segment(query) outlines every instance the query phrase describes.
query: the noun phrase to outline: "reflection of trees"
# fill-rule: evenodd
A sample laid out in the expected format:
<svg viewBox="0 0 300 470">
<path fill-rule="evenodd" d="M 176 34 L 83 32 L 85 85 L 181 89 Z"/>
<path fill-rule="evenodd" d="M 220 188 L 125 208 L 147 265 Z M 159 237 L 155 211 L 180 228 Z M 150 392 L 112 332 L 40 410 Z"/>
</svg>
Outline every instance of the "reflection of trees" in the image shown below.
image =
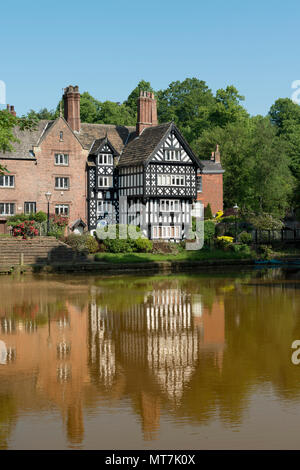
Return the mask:
<svg viewBox="0 0 300 470">
<path fill-rule="evenodd" d="M 9 437 L 16 420 L 16 404 L 14 398 L 11 394 L 0 394 L 0 449 L 3 450 L 8 448 L 8 443 Z"/>
</svg>

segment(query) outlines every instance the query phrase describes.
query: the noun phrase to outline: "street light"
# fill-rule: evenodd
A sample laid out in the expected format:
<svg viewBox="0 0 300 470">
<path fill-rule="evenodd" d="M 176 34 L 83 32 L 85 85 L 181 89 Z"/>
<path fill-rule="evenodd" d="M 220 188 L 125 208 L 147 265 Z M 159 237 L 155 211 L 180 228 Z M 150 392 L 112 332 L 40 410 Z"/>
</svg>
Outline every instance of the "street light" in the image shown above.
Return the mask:
<svg viewBox="0 0 300 470">
<path fill-rule="evenodd" d="M 237 216 L 238 210 L 239 208 L 237 204 L 235 204 L 233 208 L 234 209 L 235 219 L 235 242 L 237 242 Z"/>
<path fill-rule="evenodd" d="M 50 225 L 50 209 L 49 204 L 50 206 L 50 201 L 52 194 L 50 191 L 47 191 L 45 194 L 45 196 L 47 200 L 48 205 L 47 218 L 47 236 L 49 235 Z"/>
</svg>

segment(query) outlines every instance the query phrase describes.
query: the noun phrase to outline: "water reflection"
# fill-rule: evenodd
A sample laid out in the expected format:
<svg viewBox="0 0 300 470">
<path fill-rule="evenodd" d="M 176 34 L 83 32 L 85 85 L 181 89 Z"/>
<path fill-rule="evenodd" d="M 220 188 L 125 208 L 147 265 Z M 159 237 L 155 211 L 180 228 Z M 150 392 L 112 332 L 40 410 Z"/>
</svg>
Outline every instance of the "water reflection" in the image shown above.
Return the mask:
<svg viewBox="0 0 300 470">
<path fill-rule="evenodd" d="M 270 278 L 270 271 L 262 271 L 236 276 L 186 276 L 162 278 L 114 278 L 104 279 L 84 278 L 26 278 L 20 279 L 2 278 L 0 288 L 0 448 L 8 448 L 16 422 L 25 414 L 59 411 L 68 445 L 78 447 L 87 445 L 90 437 L 86 429 L 87 416 L 94 416 L 102 409 L 116 409 L 125 403 L 131 415 L 139 418 L 144 441 L 159 440 L 162 415 L 167 413 L 177 425 L 182 422 L 200 425 L 219 420 L 226 426 L 240 426 L 253 390 L 266 383 L 272 383 L 276 394 L 282 400 L 300 401 L 299 372 L 290 362 L 290 346 L 293 340 L 300 337 L 300 291 L 290 286 L 291 272 L 287 282 L 283 271 L 274 271 Z M 112 442 L 110 446 L 118 448 L 118 443 Z"/>
</svg>

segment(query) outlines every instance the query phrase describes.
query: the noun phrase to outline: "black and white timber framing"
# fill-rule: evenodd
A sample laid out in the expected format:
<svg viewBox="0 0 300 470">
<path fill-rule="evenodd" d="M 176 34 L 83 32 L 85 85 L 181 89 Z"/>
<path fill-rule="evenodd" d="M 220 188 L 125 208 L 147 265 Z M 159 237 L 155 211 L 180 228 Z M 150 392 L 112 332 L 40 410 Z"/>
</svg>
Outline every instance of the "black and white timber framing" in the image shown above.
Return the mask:
<svg viewBox="0 0 300 470">
<path fill-rule="evenodd" d="M 96 140 L 93 144 L 87 161 L 88 203 L 88 226 L 90 231 L 94 231 L 101 220 L 108 224 L 120 223 L 140 226 L 145 236 L 151 239 L 180 240 L 184 237 L 187 229 L 191 223 L 190 207 L 197 197 L 196 184 L 196 175 L 203 167 L 173 122 L 161 125 L 145 128 L 140 135 L 134 138 L 126 145 L 120 154 L 114 149 L 107 136 L 103 139 Z"/>
</svg>

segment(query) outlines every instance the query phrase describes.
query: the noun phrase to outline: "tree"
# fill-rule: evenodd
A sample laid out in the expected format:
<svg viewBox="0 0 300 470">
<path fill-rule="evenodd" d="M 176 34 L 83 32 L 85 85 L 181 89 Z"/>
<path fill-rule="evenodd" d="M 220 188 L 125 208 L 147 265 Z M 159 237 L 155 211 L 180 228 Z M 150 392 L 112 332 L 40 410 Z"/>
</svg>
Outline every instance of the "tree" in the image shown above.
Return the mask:
<svg viewBox="0 0 300 470">
<path fill-rule="evenodd" d="M 213 124 L 222 127 L 229 123 L 236 122 L 249 117 L 248 113 L 246 111 L 240 103 L 240 102 L 245 100 L 244 96 L 240 95 L 235 87 L 233 85 L 227 86 L 225 90 L 221 89 L 217 90 L 215 99 L 216 99 L 215 105 L 210 117 Z"/>
<path fill-rule="evenodd" d="M 215 103 L 214 97 L 211 91 L 208 87 L 205 82 L 196 78 L 187 78 L 182 82 L 178 81 L 172 82 L 166 90 L 162 90 L 157 93 L 158 99 L 158 116 L 159 122 L 163 122 L 174 121 L 180 128 L 186 138 L 192 145 L 194 140 L 199 137 L 204 130 L 211 127 L 211 123 L 209 117 Z"/>
<path fill-rule="evenodd" d="M 49 110 L 46 108 L 42 108 L 37 112 L 31 109 L 28 113 L 27 116 L 28 118 L 38 120 L 54 120 L 56 116 L 56 112 L 53 110 Z"/>
<path fill-rule="evenodd" d="M 136 122 L 137 108 L 137 100 L 140 94 L 140 90 L 141 91 L 155 92 L 151 86 L 150 82 L 148 82 L 144 80 L 140 80 L 140 81 L 136 87 L 132 90 L 124 104 L 130 111 Z"/>
<path fill-rule="evenodd" d="M 130 125 L 134 126 L 136 124 L 136 120 L 135 116 L 131 113 L 130 109 L 126 105 L 113 102 L 109 101 L 104 101 L 101 105 L 98 117 L 98 123 L 121 125 Z"/>
<path fill-rule="evenodd" d="M 224 205 L 231 208 L 237 201 L 240 207 L 251 209 L 257 213 L 268 212 L 278 217 L 283 216 L 291 200 L 291 196 L 295 181 L 289 168 L 289 161 L 286 151 L 286 144 L 283 139 L 277 136 L 274 128 L 268 119 L 259 116 L 227 124 L 224 128 L 218 127 L 205 131 L 197 141 L 200 155 L 209 155 L 211 151 L 215 149 L 216 143 L 220 144 L 222 163 L 225 170 L 224 177 Z"/>
</svg>

